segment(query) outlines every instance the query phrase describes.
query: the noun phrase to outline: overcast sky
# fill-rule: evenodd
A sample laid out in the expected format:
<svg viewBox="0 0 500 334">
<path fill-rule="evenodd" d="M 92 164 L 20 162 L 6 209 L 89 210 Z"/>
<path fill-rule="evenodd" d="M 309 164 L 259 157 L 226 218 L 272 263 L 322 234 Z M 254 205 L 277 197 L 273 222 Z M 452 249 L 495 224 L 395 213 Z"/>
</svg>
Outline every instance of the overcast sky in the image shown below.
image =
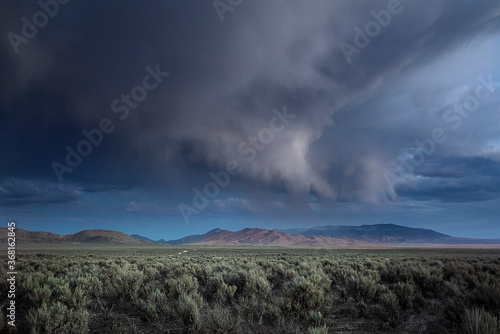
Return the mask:
<svg viewBox="0 0 500 334">
<path fill-rule="evenodd" d="M 170 1 L 40 1 L 0 3 L 0 65 L 0 221 L 15 220 L 21 228 L 67 234 L 86 229 L 111 229 L 155 238 L 173 239 L 219 227 L 234 230 L 246 227 L 272 228 L 389 223 L 428 228 L 456 236 L 500 238 L 500 4 L 497 0 L 377 1 L 186 0 Z"/>
</svg>

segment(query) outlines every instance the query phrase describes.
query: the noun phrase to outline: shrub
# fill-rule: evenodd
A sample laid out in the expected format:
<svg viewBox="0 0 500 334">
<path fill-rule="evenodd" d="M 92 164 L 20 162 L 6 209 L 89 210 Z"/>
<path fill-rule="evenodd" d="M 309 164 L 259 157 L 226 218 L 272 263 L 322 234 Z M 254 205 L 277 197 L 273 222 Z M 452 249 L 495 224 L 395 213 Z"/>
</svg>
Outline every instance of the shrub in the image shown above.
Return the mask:
<svg viewBox="0 0 500 334">
<path fill-rule="evenodd" d="M 243 293 L 243 290 L 247 281 L 249 274 L 245 271 L 240 270 L 238 271 L 230 271 L 230 274 L 226 277 L 224 281 L 229 285 L 237 286 L 237 291 L 236 289 L 237 294 L 239 294 Z"/>
<path fill-rule="evenodd" d="M 215 303 L 208 308 L 206 308 L 202 314 L 202 321 L 203 327 L 212 331 L 216 331 L 222 333 L 229 333 L 238 327 L 238 322 L 236 317 L 232 316 L 230 308 L 225 307 L 219 303 Z"/>
<path fill-rule="evenodd" d="M 274 265 L 267 268 L 268 272 L 267 276 L 269 281 L 275 286 L 281 288 L 286 276 L 286 269 L 283 265 L 282 263 L 279 263 Z"/>
<path fill-rule="evenodd" d="M 143 315 L 146 320 L 150 322 L 157 322 L 159 319 L 155 303 L 149 300 L 141 304 L 141 306 L 143 310 Z"/>
<path fill-rule="evenodd" d="M 338 287 L 338 289 L 340 296 L 340 300 L 343 302 L 347 302 L 349 297 L 347 289 L 344 287 Z"/>
<path fill-rule="evenodd" d="M 379 301 L 380 307 L 378 310 L 378 315 L 384 320 L 388 322 L 392 327 L 396 327 L 400 314 L 400 309 L 398 299 L 395 293 L 390 291 L 384 294 L 379 297 Z"/>
<path fill-rule="evenodd" d="M 318 311 L 309 311 L 308 313 L 308 317 L 309 323 L 313 326 L 319 326 L 322 321 L 323 317 L 322 313 Z"/>
<path fill-rule="evenodd" d="M 396 294 L 403 309 L 407 309 L 413 307 L 413 303 L 415 292 L 415 288 L 413 284 L 409 283 L 404 283 L 400 282 L 395 285 L 394 289 L 395 293 Z"/>
<path fill-rule="evenodd" d="M 423 296 L 420 291 L 418 291 L 414 294 L 413 305 L 413 309 L 416 311 L 414 312 L 420 313 L 425 302 L 425 300 Z"/>
<path fill-rule="evenodd" d="M 482 281 L 475 284 L 475 288 L 467 294 L 468 300 L 475 305 L 482 306 L 488 310 L 493 310 L 500 313 L 500 284 L 497 277 L 495 277 L 495 281 L 488 282 L 488 279 L 483 279 Z"/>
<path fill-rule="evenodd" d="M 492 315 L 488 312 L 481 308 L 474 308 L 472 309 L 466 309 L 462 321 L 462 332 L 465 334 L 500 334 L 500 325 L 499 321 L 497 317 Z"/>
<path fill-rule="evenodd" d="M 229 285 L 225 283 L 223 278 L 221 274 L 218 274 L 213 277 L 209 277 L 206 287 L 206 292 L 208 299 L 219 302 L 225 302 L 230 300 L 234 297 L 237 287 L 233 285 Z"/>
<path fill-rule="evenodd" d="M 195 300 L 189 295 L 183 292 L 179 297 L 178 304 L 177 313 L 178 311 L 179 316 L 183 323 L 186 330 L 189 331 L 195 331 L 201 329 L 200 308 Z"/>
<path fill-rule="evenodd" d="M 376 290 L 376 282 L 372 278 L 358 275 L 350 277 L 347 281 L 348 288 L 354 296 L 357 302 L 366 302 L 370 300 L 375 296 Z"/>
<path fill-rule="evenodd" d="M 375 297 L 373 298 L 378 298 L 383 294 L 388 293 L 390 291 L 387 285 L 381 284 L 376 284 L 375 287 Z"/>
<path fill-rule="evenodd" d="M 53 284 L 52 291 L 52 299 L 61 301 L 66 304 L 67 304 L 71 303 L 72 295 L 72 293 L 68 282 L 59 282 L 59 284 Z"/>
<path fill-rule="evenodd" d="M 103 292 L 103 284 L 98 277 L 87 275 L 77 278 L 76 285 L 80 287 L 84 291 L 92 296 L 97 297 L 101 296 Z M 130 291 L 129 293 L 134 294 L 134 292 L 138 290 L 136 289 L 138 288 L 134 287 L 134 291 Z"/>
<path fill-rule="evenodd" d="M 409 282 L 413 280 L 412 272 L 410 270 L 409 266 L 400 263 L 389 266 L 382 271 L 382 276 L 384 281 L 388 283 Z"/>
<path fill-rule="evenodd" d="M 142 312 L 142 317 L 146 320 L 153 322 L 158 322 L 160 314 L 163 317 L 172 315 L 172 310 L 166 295 L 156 287 L 154 290 L 150 291 L 147 296 L 147 300 L 138 299 L 138 298 L 133 301 L 134 305 L 139 308 Z"/>
<path fill-rule="evenodd" d="M 52 291 L 50 287 L 45 284 L 41 287 L 37 287 L 27 296 L 37 305 L 41 305 L 44 303 L 49 303 L 50 300 L 52 295 Z"/>
<path fill-rule="evenodd" d="M 184 274 L 177 278 L 178 279 L 173 278 L 166 280 L 165 285 L 166 290 L 169 297 L 174 299 L 178 299 L 180 295 L 185 294 L 189 295 L 193 295 L 198 289 L 198 282 L 196 277 Z"/>
<path fill-rule="evenodd" d="M 56 302 L 55 304 L 49 307 L 44 303 L 37 309 L 33 308 L 28 312 L 27 319 L 28 323 L 34 332 L 53 334 L 61 333 L 84 334 L 89 333 L 88 322 L 89 314 L 87 310 L 82 308 L 74 309 L 70 309 L 60 302 Z"/>
<path fill-rule="evenodd" d="M 437 292 L 439 284 L 443 281 L 443 272 L 441 268 L 426 268 L 420 267 L 414 270 L 413 274 L 414 282 L 421 288 L 423 292 L 427 292 L 432 294 Z"/>
<path fill-rule="evenodd" d="M 197 267 L 196 270 L 196 276 L 200 284 L 204 285 L 207 284 L 208 281 L 211 276 L 212 276 L 213 270 L 214 269 L 212 265 L 208 264 L 205 264 L 207 265 Z"/>
<path fill-rule="evenodd" d="M 271 286 L 269 282 L 265 276 L 263 272 L 259 272 L 252 270 L 249 274 L 246 280 L 244 287 L 244 294 L 247 296 L 252 296 L 254 295 L 261 298 L 265 298 L 270 294 L 271 290 Z"/>
<path fill-rule="evenodd" d="M 71 301 L 70 306 L 76 307 L 80 307 L 88 305 L 87 304 L 87 297 L 84 291 L 84 290 L 77 286 L 74 291 L 72 297 Z"/>
<path fill-rule="evenodd" d="M 136 295 L 143 283 L 144 277 L 144 273 L 138 270 L 126 268 L 118 274 L 117 279 L 117 283 L 115 287 L 115 293 L 121 298 L 126 300 L 130 300 Z"/>
<path fill-rule="evenodd" d="M 324 276 L 316 273 L 306 278 L 302 276 L 298 276 L 290 282 L 285 283 L 282 290 L 284 299 L 283 302 L 283 307 L 285 311 L 299 313 L 306 313 L 310 310 L 314 310 L 322 306 L 325 300 L 325 294 L 330 285 L 330 281 Z"/>
</svg>

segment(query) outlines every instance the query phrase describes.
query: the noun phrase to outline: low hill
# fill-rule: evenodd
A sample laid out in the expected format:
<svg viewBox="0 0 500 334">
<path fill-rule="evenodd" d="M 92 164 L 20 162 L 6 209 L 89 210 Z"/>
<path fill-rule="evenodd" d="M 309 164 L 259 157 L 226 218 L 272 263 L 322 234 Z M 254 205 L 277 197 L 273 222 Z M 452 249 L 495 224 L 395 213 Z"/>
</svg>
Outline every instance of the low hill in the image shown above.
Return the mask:
<svg viewBox="0 0 500 334">
<path fill-rule="evenodd" d="M 16 238 L 16 242 L 21 243 L 88 243 L 111 244 L 149 244 L 149 242 L 135 239 L 121 232 L 106 230 L 85 230 L 74 234 L 64 235 L 60 235 L 47 232 L 32 232 L 19 228 L 15 228 Z M 7 234 L 8 232 L 7 228 L 0 228 L 0 237 L 2 241 L 7 239 Z"/>
<path fill-rule="evenodd" d="M 130 237 L 132 237 L 132 238 L 144 241 L 147 241 L 153 243 L 163 244 L 167 244 L 167 241 L 163 240 L 165 239 L 160 239 L 156 241 L 153 240 L 149 238 L 136 234 L 131 234 Z"/>
</svg>

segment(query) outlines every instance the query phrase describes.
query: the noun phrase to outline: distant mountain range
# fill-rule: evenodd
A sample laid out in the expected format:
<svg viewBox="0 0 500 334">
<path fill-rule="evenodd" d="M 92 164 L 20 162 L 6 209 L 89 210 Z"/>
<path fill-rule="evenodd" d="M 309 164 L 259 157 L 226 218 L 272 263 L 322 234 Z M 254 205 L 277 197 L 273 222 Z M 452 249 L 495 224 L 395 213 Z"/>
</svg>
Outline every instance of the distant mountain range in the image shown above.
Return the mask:
<svg viewBox="0 0 500 334">
<path fill-rule="evenodd" d="M 234 232 L 226 230 L 216 229 L 212 230 L 205 234 L 188 236 L 182 239 L 166 241 L 171 245 L 187 244 L 214 245 L 254 245 L 277 246 L 319 246 L 323 247 L 342 246 L 370 246 L 371 244 L 367 242 L 345 238 L 336 238 L 326 237 L 321 235 L 307 236 L 299 234 L 291 234 L 274 230 L 254 228 L 246 228 L 242 230 Z"/>
<path fill-rule="evenodd" d="M 370 243 L 383 244 L 440 244 L 444 245 L 463 244 L 500 244 L 500 239 L 485 239 L 463 238 L 454 237 L 428 229 L 407 227 L 394 224 L 375 224 L 373 225 L 350 226 L 338 225 L 317 226 L 307 229 L 283 229 L 278 231 L 295 235 L 296 234 L 307 236 L 321 236 L 335 238 L 344 238 L 358 240 Z"/>
<path fill-rule="evenodd" d="M 270 230 L 254 228 L 247 228 L 240 231 L 233 232 L 226 230 L 214 229 L 203 235 L 192 235 L 176 240 L 170 240 L 166 242 L 174 245 L 185 244 L 231 245 L 313 246 L 329 247 L 344 246 L 374 246 L 379 245 L 396 246 L 469 245 L 500 245 L 500 239 L 484 239 L 458 238 L 443 234 L 429 229 L 413 228 L 392 224 L 377 224 L 373 225 L 350 226 L 336 225 L 318 226 L 307 229 L 290 229 Z"/>
<path fill-rule="evenodd" d="M 136 234 L 128 235 L 120 232 L 105 230 L 85 230 L 71 235 L 60 235 L 47 232 L 31 232 L 16 227 L 16 241 L 27 243 L 89 243 L 112 244 L 141 244 L 145 245 L 160 244 L 183 245 L 189 244 L 198 245 L 247 245 L 305 247 L 364 247 L 387 246 L 419 246 L 423 247 L 454 246 L 472 247 L 476 245 L 482 247 L 500 247 L 500 239 L 487 239 L 457 238 L 428 229 L 414 228 L 391 224 L 376 224 L 374 225 L 348 226 L 338 225 L 318 226 L 306 229 L 288 229 L 272 230 L 256 228 L 248 228 L 238 231 L 223 230 L 218 228 L 201 235 L 192 235 L 179 239 L 166 241 L 162 239 L 156 241 Z M 7 240 L 7 228 L 0 228 L 0 240 Z"/>
<path fill-rule="evenodd" d="M 449 238 L 450 236 L 427 229 L 411 228 L 393 224 L 377 224 L 375 225 L 347 226 L 342 225 L 330 226 L 332 225 L 322 226 L 318 226 L 307 229 L 285 229 L 279 231 L 292 234 L 299 234 L 307 236 L 320 235 L 337 238 L 339 237 L 360 240 L 377 243 L 425 243 L 434 242 Z"/>
</svg>

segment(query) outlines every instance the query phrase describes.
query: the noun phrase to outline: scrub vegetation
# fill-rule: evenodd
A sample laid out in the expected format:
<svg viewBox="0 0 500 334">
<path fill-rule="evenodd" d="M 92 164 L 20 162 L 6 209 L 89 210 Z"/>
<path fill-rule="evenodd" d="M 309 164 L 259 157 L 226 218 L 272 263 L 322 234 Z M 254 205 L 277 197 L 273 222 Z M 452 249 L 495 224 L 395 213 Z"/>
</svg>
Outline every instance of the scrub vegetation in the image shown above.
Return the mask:
<svg viewBox="0 0 500 334">
<path fill-rule="evenodd" d="M 448 333 L 471 334 L 500 333 L 500 252 L 496 250 L 362 249 L 328 249 L 209 247 L 138 246 L 126 248 L 100 246 L 96 248 L 60 246 L 56 248 L 22 250 L 18 258 L 17 333 L 311 333 Z M 1 282 L 2 297 L 7 295 L 6 274 L 3 270 Z M 5 298 L 0 324 L 5 326 Z"/>
</svg>

